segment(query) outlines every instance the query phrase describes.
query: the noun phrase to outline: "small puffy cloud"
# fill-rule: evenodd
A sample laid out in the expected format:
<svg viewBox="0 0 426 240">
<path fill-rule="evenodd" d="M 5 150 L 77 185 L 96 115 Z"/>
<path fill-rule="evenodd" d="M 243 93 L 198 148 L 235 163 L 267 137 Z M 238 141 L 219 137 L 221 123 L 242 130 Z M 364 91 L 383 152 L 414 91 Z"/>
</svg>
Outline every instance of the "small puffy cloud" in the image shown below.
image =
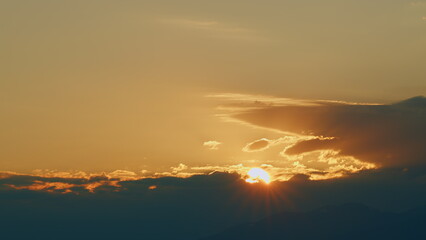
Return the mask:
<svg viewBox="0 0 426 240">
<path fill-rule="evenodd" d="M 219 145 L 223 144 L 222 143 L 217 141 L 211 140 L 209 141 L 207 141 L 203 143 L 203 146 L 207 147 L 210 150 L 217 150 L 219 149 Z"/>
<path fill-rule="evenodd" d="M 292 165 L 296 168 L 305 168 L 307 167 L 298 161 L 295 161 L 295 163 L 294 161 Z"/>
<path fill-rule="evenodd" d="M 171 167 L 173 173 L 181 172 L 182 171 L 188 169 L 188 166 L 184 164 L 180 163 L 177 167 Z"/>
</svg>

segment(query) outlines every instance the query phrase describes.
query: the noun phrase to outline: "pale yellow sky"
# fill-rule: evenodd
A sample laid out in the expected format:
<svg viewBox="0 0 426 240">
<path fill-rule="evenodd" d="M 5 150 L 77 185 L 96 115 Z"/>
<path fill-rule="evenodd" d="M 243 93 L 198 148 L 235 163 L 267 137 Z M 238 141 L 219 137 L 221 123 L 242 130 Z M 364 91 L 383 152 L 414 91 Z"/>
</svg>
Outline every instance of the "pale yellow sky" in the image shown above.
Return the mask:
<svg viewBox="0 0 426 240">
<path fill-rule="evenodd" d="M 167 171 L 181 163 L 191 166 L 222 166 L 242 163 L 251 166 L 272 163 L 290 167 L 294 162 L 283 162 L 279 153 L 243 152 L 243 148 L 249 143 L 262 138 L 280 139 L 284 134 L 248 126 L 237 122 L 226 122 L 216 115 L 222 112 L 215 108 L 225 100 L 205 96 L 222 93 L 262 95 L 299 99 L 321 99 L 385 103 L 426 94 L 426 1 L 379 0 L 275 1 L 234 0 L 230 1 L 185 0 L 129 1 L 21 1 L 3 0 L 0 6 L 0 170 L 30 172 L 36 169 L 99 171 L 130 170 Z M 221 142 L 213 150 L 203 144 L 209 141 Z"/>
</svg>

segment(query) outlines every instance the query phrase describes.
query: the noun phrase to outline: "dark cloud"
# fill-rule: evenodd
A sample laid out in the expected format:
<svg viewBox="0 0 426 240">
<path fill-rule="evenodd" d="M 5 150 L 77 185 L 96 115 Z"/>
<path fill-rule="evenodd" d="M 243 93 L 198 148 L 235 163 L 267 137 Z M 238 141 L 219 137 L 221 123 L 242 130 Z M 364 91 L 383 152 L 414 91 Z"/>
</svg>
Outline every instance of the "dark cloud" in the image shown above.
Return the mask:
<svg viewBox="0 0 426 240">
<path fill-rule="evenodd" d="M 103 181 L 91 182 L 92 183 L 101 183 L 90 192 L 86 187 L 90 179 L 71 179 L 45 178 L 29 176 L 12 176 L 1 179 L 0 188 L 0 211 L 2 215 L 0 222 L 0 229 L 5 239 L 117 239 L 139 236 L 143 239 L 196 239 L 249 219 L 254 219 L 267 215 L 265 191 L 264 186 L 249 185 L 236 174 L 222 173 L 218 172 L 207 175 L 199 175 L 186 178 L 168 177 L 144 179 L 118 182 L 116 186 Z M 69 192 L 62 188 L 29 188 L 34 185 L 53 184 L 67 184 Z M 19 230 L 25 227 L 25 231 Z"/>
<path fill-rule="evenodd" d="M 120 180 L 113 178 L 109 178 L 105 176 L 94 176 L 87 178 L 69 178 L 51 177 L 47 177 L 27 175 L 16 175 L 10 174 L 6 177 L 0 178 L 0 190 L 22 189 L 33 190 L 62 193 L 66 191 L 76 193 L 91 192 L 95 189 L 104 186 L 113 186 Z"/>
<path fill-rule="evenodd" d="M 295 154 L 300 154 L 305 152 L 309 152 L 317 150 L 322 150 L 329 149 L 338 150 L 335 146 L 337 139 L 330 139 L 314 138 L 316 139 L 311 139 L 303 141 L 300 142 L 292 146 L 285 151 L 286 154 L 294 155 Z"/>
<path fill-rule="evenodd" d="M 310 181 L 308 175 L 297 175 L 289 182 L 274 182 L 268 185 L 262 184 L 248 184 L 237 174 L 217 172 L 212 174 L 198 175 L 187 178 L 167 177 L 121 181 L 111 184 L 105 178 L 95 179 L 75 179 L 47 178 L 28 176 L 10 176 L 0 180 L 0 211 L 2 215 L 0 222 L 0 229 L 5 239 L 119 239 L 127 238 L 156 239 L 199 239 L 240 223 L 255 221 L 263 217 L 286 210 L 296 211 L 313 209 L 328 204 L 340 204 L 348 202 L 358 202 L 377 208 L 397 211 L 423 205 L 426 201 L 426 170 L 421 168 L 394 168 L 363 171 L 342 178 L 317 181 Z M 69 184 L 69 188 L 52 190 L 44 189 L 13 188 L 9 186 L 31 186 L 36 182 L 43 184 L 61 183 Z M 91 193 L 87 188 L 87 184 L 96 184 Z"/>
<path fill-rule="evenodd" d="M 305 174 L 296 174 L 288 180 L 290 181 L 288 182 L 299 182 L 308 181 L 310 180 L 310 176 Z"/>
<path fill-rule="evenodd" d="M 355 105 L 321 102 L 313 106 L 271 106 L 260 109 L 254 109 L 233 116 L 238 119 L 256 125 L 281 131 L 321 137 L 321 138 L 302 141 L 287 149 L 286 154 L 298 154 L 315 150 L 330 149 L 340 151 L 340 155 L 352 156 L 362 161 L 373 163 L 379 166 L 386 167 L 421 166 L 426 165 L 426 97 L 416 97 L 398 103 L 386 105 Z"/>
</svg>

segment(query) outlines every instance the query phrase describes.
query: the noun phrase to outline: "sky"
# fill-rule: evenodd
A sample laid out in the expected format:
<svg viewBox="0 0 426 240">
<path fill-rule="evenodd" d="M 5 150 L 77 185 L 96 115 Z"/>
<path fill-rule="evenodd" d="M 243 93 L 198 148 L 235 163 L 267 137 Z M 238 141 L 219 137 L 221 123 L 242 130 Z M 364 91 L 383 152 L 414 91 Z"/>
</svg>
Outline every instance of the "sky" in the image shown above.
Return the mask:
<svg viewBox="0 0 426 240">
<path fill-rule="evenodd" d="M 287 135 L 224 120 L 220 106 L 266 99 L 271 103 L 285 97 L 290 102 L 294 100 L 328 100 L 388 104 L 426 93 L 425 79 L 426 1 L 420 1 L 261 1 L 84 1 L 62 2 L 41 0 L 33 2 L 1 1 L 1 54 L 0 91 L 1 137 L 0 166 L 2 170 L 29 173 L 35 170 L 62 171 L 109 172 L 114 170 L 164 172 L 183 164 L 194 167 L 237 165 L 257 166 L 281 160 L 279 155 L 264 157 L 242 151 L 246 144 L 263 138 L 276 139 Z M 209 141 L 218 145 L 205 145 Z"/>
<path fill-rule="evenodd" d="M 0 0 L 0 210 L 6 214 L 0 225 L 13 234 L 17 226 L 26 225 L 45 239 L 56 239 L 65 232 L 75 232 L 69 239 L 98 236 L 117 238 L 136 235 L 141 228 L 152 239 L 197 239 L 239 224 L 283 211 L 309 211 L 325 205 L 355 202 L 385 211 L 406 211 L 423 206 L 426 201 L 426 80 L 426 0 L 404 0 L 214 0 L 120 0 L 28 1 Z M 252 176 L 253 167 L 260 177 Z M 111 223 L 117 228 L 104 229 Z"/>
</svg>

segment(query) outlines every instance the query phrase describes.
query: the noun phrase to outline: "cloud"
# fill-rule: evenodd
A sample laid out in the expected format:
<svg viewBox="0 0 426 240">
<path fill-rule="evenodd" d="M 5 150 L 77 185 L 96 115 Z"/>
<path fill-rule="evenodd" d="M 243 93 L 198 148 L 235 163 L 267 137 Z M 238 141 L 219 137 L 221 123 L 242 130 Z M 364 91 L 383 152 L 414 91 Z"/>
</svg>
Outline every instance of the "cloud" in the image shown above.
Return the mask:
<svg viewBox="0 0 426 240">
<path fill-rule="evenodd" d="M 262 139 L 256 140 L 252 142 L 247 144 L 243 149 L 244 152 L 251 152 L 262 151 L 270 147 L 271 142 L 269 139 L 263 138 Z"/>
<path fill-rule="evenodd" d="M 246 111 L 248 109 L 255 109 L 274 106 L 319 106 L 323 104 L 328 104 L 330 105 L 335 104 L 358 105 L 380 105 L 376 103 L 367 103 L 351 102 L 336 100 L 319 100 L 299 99 L 278 97 L 263 95 L 242 94 L 234 93 L 219 93 L 217 94 L 210 94 L 205 96 L 205 97 L 223 101 L 224 104 L 219 106 L 224 109 L 230 109 L 234 111 L 236 106 L 240 106 L 242 110 Z"/>
<path fill-rule="evenodd" d="M 171 168 L 173 173 L 177 173 L 182 171 L 188 169 L 188 166 L 184 164 L 181 163 L 177 166 L 179 167 L 173 167 Z"/>
<path fill-rule="evenodd" d="M 300 106 L 267 106 L 236 113 L 229 116 L 243 122 L 268 129 L 315 138 L 303 140 L 285 149 L 284 154 L 289 156 L 324 150 L 335 150 L 340 157 L 348 156 L 381 167 L 397 167 L 426 165 L 426 130 L 425 126 L 426 120 L 426 97 L 416 97 L 398 103 L 379 105 L 338 103 L 318 101 L 316 105 Z"/>
<path fill-rule="evenodd" d="M 242 151 L 247 152 L 254 152 L 263 151 L 271 147 L 279 145 L 292 145 L 304 138 L 302 138 L 294 136 L 285 136 L 280 138 L 271 140 L 266 138 L 262 138 L 249 143 L 242 149 Z"/>
<path fill-rule="evenodd" d="M 137 175 L 135 172 L 124 170 L 116 170 L 112 172 L 106 175 L 112 178 L 127 179 L 134 179 L 138 176 Z"/>
<path fill-rule="evenodd" d="M 301 182 L 308 181 L 310 180 L 310 176 L 309 175 L 301 174 L 297 174 L 295 175 L 291 178 L 288 180 L 291 182 Z"/>
<path fill-rule="evenodd" d="M 127 179 L 136 179 L 141 177 L 145 175 L 149 175 L 149 171 L 145 170 L 140 170 L 138 174 L 132 171 L 118 169 L 111 172 L 95 172 L 73 171 L 60 171 L 52 169 L 36 169 L 31 172 L 31 175 L 34 176 L 54 178 L 61 178 L 76 179 L 83 178 L 87 179 L 100 176 L 108 178 L 118 179 L 122 180 Z M 0 179 L 2 174 L 5 172 L 0 172 Z M 20 173 L 15 173 L 13 174 L 17 175 Z"/>
<path fill-rule="evenodd" d="M 254 124 L 250 121 L 246 121 L 235 116 L 239 114 L 243 114 L 265 109 L 283 107 L 311 107 L 327 105 L 333 106 L 334 105 L 351 105 L 374 106 L 380 104 L 374 103 L 367 103 L 351 102 L 335 100 L 318 100 L 298 99 L 277 97 L 261 95 L 240 94 L 232 93 L 223 93 L 219 94 L 211 94 L 204 96 L 213 99 L 219 103 L 217 110 L 220 112 L 215 115 L 225 122 L 232 122 L 250 126 L 250 127 L 272 131 L 290 136 L 304 137 L 308 139 L 313 137 L 306 135 L 307 131 L 295 132 L 286 131 L 281 128 L 270 127 L 263 124 Z"/>
<path fill-rule="evenodd" d="M 104 175 L 92 176 L 88 178 L 76 178 L 54 177 L 45 177 L 33 175 L 17 174 L 9 174 L 8 176 L 0 179 L 0 189 L 5 189 L 28 190 L 48 192 L 55 193 L 71 193 L 80 194 L 84 192 L 93 192 L 97 189 L 101 189 L 104 187 L 120 187 L 116 184 L 120 181 L 116 178 L 110 178 Z"/>
<path fill-rule="evenodd" d="M 217 150 L 219 149 L 219 145 L 223 144 L 222 143 L 217 141 L 211 140 L 209 141 L 207 141 L 203 143 L 203 146 L 207 147 L 210 150 Z"/>
<path fill-rule="evenodd" d="M 233 174 L 244 180 L 250 177 L 246 174 L 255 166 L 241 164 L 223 165 L 189 166 L 182 163 L 175 167 L 171 167 L 171 171 L 167 172 L 149 172 L 144 171 L 139 175 L 132 171 L 120 170 L 116 170 L 110 173 L 90 173 L 80 174 L 81 176 L 77 177 L 71 172 L 56 172 L 52 170 L 36 170 L 37 175 L 32 175 L 20 174 L 12 172 L 0 172 L 0 188 L 14 189 L 19 190 L 35 190 L 44 192 L 59 193 L 63 194 L 68 193 L 75 194 L 94 193 L 111 189 L 107 191 L 121 191 L 123 186 L 119 185 L 123 182 L 136 181 L 147 179 L 158 179 L 170 177 L 182 179 L 191 178 L 195 176 L 209 175 L 219 173 Z M 254 165 L 267 171 L 271 177 L 271 180 L 276 182 L 283 181 L 287 181 L 295 175 L 300 174 L 309 175 L 312 180 L 319 180 L 344 176 L 364 168 L 354 168 L 355 165 L 345 165 L 345 161 L 337 161 L 326 169 L 319 169 L 311 166 L 307 166 L 299 161 L 294 161 L 286 166 L 275 166 L 271 164 L 266 164 Z M 154 183 L 149 186 L 158 186 Z M 43 177 L 42 173 L 47 173 Z"/>
</svg>

